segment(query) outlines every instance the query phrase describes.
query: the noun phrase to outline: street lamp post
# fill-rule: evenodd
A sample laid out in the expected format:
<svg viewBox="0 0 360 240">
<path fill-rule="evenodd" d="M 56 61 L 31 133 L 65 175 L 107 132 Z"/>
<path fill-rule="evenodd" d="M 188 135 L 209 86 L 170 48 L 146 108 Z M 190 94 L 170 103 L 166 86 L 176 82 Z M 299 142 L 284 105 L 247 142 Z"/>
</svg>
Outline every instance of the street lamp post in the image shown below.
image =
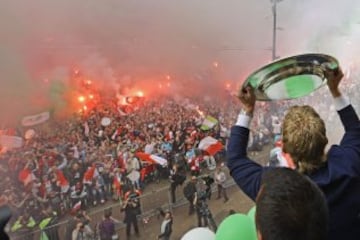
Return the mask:
<svg viewBox="0 0 360 240">
<path fill-rule="evenodd" d="M 272 51 L 272 60 L 276 60 L 277 58 L 276 54 L 276 50 L 277 30 L 277 3 L 283 0 L 271 0 L 272 4 L 273 3 L 272 7 L 273 17 L 273 30 Z"/>
<path fill-rule="evenodd" d="M 273 3 L 272 9 L 273 13 L 273 38 L 272 45 L 273 43 L 272 50 L 272 60 L 275 60 L 276 58 L 276 33 L 277 15 L 276 8 L 277 4 L 277 0 L 274 0 Z"/>
</svg>

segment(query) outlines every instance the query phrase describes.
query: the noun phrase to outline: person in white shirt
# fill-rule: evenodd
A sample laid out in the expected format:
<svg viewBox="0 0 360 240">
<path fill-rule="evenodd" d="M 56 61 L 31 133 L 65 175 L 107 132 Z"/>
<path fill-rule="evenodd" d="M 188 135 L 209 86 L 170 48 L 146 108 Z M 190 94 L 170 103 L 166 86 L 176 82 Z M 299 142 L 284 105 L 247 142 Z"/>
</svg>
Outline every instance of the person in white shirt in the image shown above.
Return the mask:
<svg viewBox="0 0 360 240">
<path fill-rule="evenodd" d="M 226 176 L 220 165 L 220 166 L 217 167 L 215 173 L 215 182 L 217 186 L 218 190 L 218 195 L 217 199 L 220 199 L 222 195 L 224 198 L 224 202 L 226 202 L 229 200 L 226 191 L 225 184 L 226 180 Z"/>
<path fill-rule="evenodd" d="M 272 116 L 272 132 L 274 136 L 274 141 L 276 141 L 276 140 L 281 134 L 281 123 L 278 117 L 276 116 Z"/>
</svg>

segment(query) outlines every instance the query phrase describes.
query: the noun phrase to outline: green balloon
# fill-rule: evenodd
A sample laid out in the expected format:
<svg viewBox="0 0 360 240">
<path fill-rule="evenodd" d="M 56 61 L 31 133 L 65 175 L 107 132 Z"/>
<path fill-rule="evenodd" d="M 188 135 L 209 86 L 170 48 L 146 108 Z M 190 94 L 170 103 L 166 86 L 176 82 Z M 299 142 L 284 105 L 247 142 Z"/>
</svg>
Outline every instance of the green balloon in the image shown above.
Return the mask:
<svg viewBox="0 0 360 240">
<path fill-rule="evenodd" d="M 255 223 L 250 217 L 243 214 L 233 214 L 224 219 L 221 223 L 216 233 L 216 237 L 215 240 L 257 240 L 257 236 L 256 232 Z"/>
<path fill-rule="evenodd" d="M 249 216 L 253 221 L 255 224 L 255 216 L 256 210 L 256 206 L 255 206 L 251 208 L 247 214 L 247 216 Z"/>
</svg>

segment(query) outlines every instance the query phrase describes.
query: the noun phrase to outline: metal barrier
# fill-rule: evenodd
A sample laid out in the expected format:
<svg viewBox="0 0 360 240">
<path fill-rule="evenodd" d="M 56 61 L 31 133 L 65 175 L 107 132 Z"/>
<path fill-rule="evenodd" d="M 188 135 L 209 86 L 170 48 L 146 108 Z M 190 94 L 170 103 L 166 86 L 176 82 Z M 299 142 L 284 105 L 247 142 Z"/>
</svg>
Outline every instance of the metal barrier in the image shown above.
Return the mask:
<svg viewBox="0 0 360 240">
<path fill-rule="evenodd" d="M 139 215 L 139 225 L 145 227 L 150 218 L 159 215 L 158 208 L 173 210 L 178 208 L 182 208 L 189 203 L 184 197 L 182 191 L 185 184 L 183 186 L 179 186 L 176 190 L 176 203 L 172 205 L 171 200 L 170 191 L 168 186 L 160 188 L 142 195 L 139 197 L 141 205 L 141 215 Z M 68 215 L 66 220 L 61 220 L 57 223 L 45 228 L 41 230 L 40 229 L 33 231 L 24 232 L 15 234 L 13 233 L 9 233 L 12 240 L 42 240 L 47 238 L 42 238 L 43 234 L 57 234 L 60 240 L 67 240 L 71 239 L 71 231 L 74 226 L 69 225 L 71 219 Z M 118 232 L 124 231 L 125 225 L 123 222 L 123 214 L 121 211 L 122 201 L 118 201 L 100 208 L 92 209 L 88 214 L 92 220 L 90 224 L 91 229 L 94 231 L 94 240 L 99 240 L 96 236 L 97 230 L 97 224 L 99 224 L 103 218 L 104 212 L 107 209 L 112 208 L 112 217 L 120 222 L 116 226 Z M 226 184 L 227 187 L 231 187 L 235 184 L 232 179 L 230 179 Z M 216 192 L 217 188 L 213 188 L 211 192 Z M 52 240 L 53 238 L 48 239 Z"/>
</svg>

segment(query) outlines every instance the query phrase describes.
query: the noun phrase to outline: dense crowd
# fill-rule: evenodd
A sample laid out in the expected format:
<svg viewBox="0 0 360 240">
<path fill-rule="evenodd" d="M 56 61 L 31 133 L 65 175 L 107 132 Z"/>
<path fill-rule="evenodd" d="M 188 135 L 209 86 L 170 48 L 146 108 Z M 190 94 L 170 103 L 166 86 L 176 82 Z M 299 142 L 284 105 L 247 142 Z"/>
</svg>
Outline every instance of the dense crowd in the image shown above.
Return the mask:
<svg viewBox="0 0 360 240">
<path fill-rule="evenodd" d="M 112 102 L 101 102 L 93 108 L 65 119 L 51 119 L 43 124 L 32 127 L 36 133 L 33 137 L 27 140 L 22 148 L 10 150 L 0 156 L 0 174 L 5 177 L 0 186 L 1 192 L 0 203 L 9 205 L 14 213 L 11 232 L 25 232 L 55 224 L 62 216 L 92 207 L 113 199 L 126 200 L 126 193 L 132 190 L 142 191 L 149 182 L 169 178 L 174 165 L 181 171 L 199 175 L 204 167 L 213 164 L 214 160 L 220 161 L 224 155 L 223 150 L 214 156 L 203 157 L 208 153 L 197 149 L 199 142 L 207 136 L 211 136 L 226 145 L 229 129 L 237 115 L 236 101 L 229 95 L 225 101 L 207 101 L 196 99 L 175 99 L 166 95 L 154 100 L 146 99 L 139 104 L 134 111 L 129 113 L 119 112 L 118 106 Z M 167 160 L 167 165 L 161 165 L 146 161 L 136 156 L 139 152 L 156 155 Z M 209 115 L 220 121 L 212 128 L 205 131 L 200 129 L 204 118 Z M 22 136 L 27 129 L 20 127 L 14 130 L 14 135 Z M 109 118 L 111 122 L 105 125 L 101 123 L 104 118 Z"/>
<path fill-rule="evenodd" d="M 112 199 L 126 201 L 129 193 L 136 191 L 139 195 L 149 182 L 171 177 L 174 168 L 184 172 L 189 171 L 193 175 L 199 175 L 204 167 L 210 167 L 209 158 L 207 153 L 198 149 L 199 142 L 207 136 L 211 136 L 226 145 L 230 127 L 235 122 L 239 108 L 236 99 L 230 95 L 222 101 L 198 99 L 177 99 L 167 96 L 161 96 L 156 99 L 146 99 L 131 113 L 119 112 L 118 106 L 112 102 L 101 102 L 93 108 L 64 119 L 51 119 L 47 122 L 34 127 L 35 136 L 27 140 L 22 148 L 8 151 L 0 156 L 0 172 L 4 178 L 0 185 L 0 205 L 10 205 L 14 214 L 10 232 L 29 232 L 38 227 L 42 229 L 56 223 L 61 217 L 70 213 L 75 214 Z M 251 152 L 261 151 L 263 146 L 272 141 L 273 137 L 279 133 L 279 125 L 289 105 L 301 104 L 321 98 L 318 109 L 328 122 L 332 122 L 335 116 L 328 114 L 329 107 L 323 99 L 328 97 L 321 90 L 312 96 L 293 101 L 281 101 L 272 104 L 262 103 L 258 104 L 259 110 L 255 114 L 248 147 Z M 167 160 L 167 165 L 154 164 L 138 157 L 139 152 L 156 155 Z M 211 116 L 218 120 L 218 124 L 206 131 L 201 129 L 205 116 Z M 350 87 L 351 82 L 346 90 L 355 104 L 359 98 L 359 92 Z M 224 152 L 212 156 L 217 163 L 222 161 Z M 14 130 L 14 135 L 23 135 L 26 129 L 20 127 Z M 107 125 L 101 123 L 104 117 L 112 120 Z"/>
</svg>

